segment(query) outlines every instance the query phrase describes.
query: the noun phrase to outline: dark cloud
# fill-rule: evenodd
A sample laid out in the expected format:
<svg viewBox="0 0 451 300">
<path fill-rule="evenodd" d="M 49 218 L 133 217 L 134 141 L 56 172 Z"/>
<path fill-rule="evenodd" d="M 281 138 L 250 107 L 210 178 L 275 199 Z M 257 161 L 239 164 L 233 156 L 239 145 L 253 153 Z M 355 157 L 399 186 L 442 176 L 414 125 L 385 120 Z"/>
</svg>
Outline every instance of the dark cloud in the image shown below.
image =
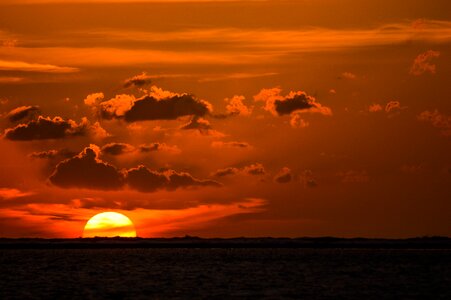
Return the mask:
<svg viewBox="0 0 451 300">
<path fill-rule="evenodd" d="M 138 149 L 140 152 L 145 153 L 151 152 L 160 151 L 175 153 L 180 153 L 181 151 L 178 147 L 174 145 L 175 146 L 168 145 L 164 143 L 160 143 L 156 142 L 155 143 L 145 144 L 139 146 Z"/>
<path fill-rule="evenodd" d="M 104 145 L 101 149 L 102 154 L 106 154 L 115 156 L 124 154 L 129 153 L 135 151 L 135 148 L 131 145 L 124 143 L 111 143 Z"/>
<path fill-rule="evenodd" d="M 174 190 L 181 188 L 185 188 L 199 186 L 211 186 L 218 187 L 222 185 L 216 181 L 208 180 L 200 180 L 185 172 L 177 172 L 173 170 L 169 170 L 161 172 L 151 170 L 146 167 L 141 165 L 139 167 L 131 169 L 127 171 L 127 182 L 130 188 L 143 192 L 152 192 L 159 189 Z"/>
<path fill-rule="evenodd" d="M 76 155 L 77 153 L 68 149 L 52 150 L 54 149 L 50 150 L 37 152 L 32 152 L 29 156 L 30 158 L 37 159 L 64 159 L 72 157 Z"/>
<path fill-rule="evenodd" d="M 256 176 L 261 175 L 265 175 L 266 171 L 263 165 L 259 163 L 255 163 L 241 168 L 231 167 L 217 170 L 210 175 L 218 177 L 223 177 L 231 175 L 241 174 L 248 175 L 254 175 Z"/>
<path fill-rule="evenodd" d="M 252 164 L 243 168 L 243 172 L 244 172 L 251 175 L 265 175 L 266 173 L 266 171 L 263 165 L 259 163 L 254 163 L 256 164 Z"/>
<path fill-rule="evenodd" d="M 17 122 L 26 118 L 31 117 L 35 115 L 40 112 L 40 110 L 38 106 L 22 106 L 14 109 L 9 112 L 6 116 L 11 122 Z"/>
<path fill-rule="evenodd" d="M 304 187 L 307 188 L 313 188 L 318 186 L 318 184 L 311 170 L 305 170 L 301 173 L 300 178 L 300 180 Z"/>
<path fill-rule="evenodd" d="M 305 94 L 298 94 L 291 96 L 293 97 L 288 97 L 282 100 L 275 100 L 274 105 L 275 109 L 278 114 L 279 115 L 283 115 L 290 114 L 295 111 L 298 110 L 304 110 L 309 109 L 313 107 L 312 103 L 311 98 L 304 93 Z"/>
<path fill-rule="evenodd" d="M 211 143 L 211 146 L 214 148 L 249 148 L 251 147 L 249 143 L 245 142 L 232 141 L 230 142 L 215 141 Z"/>
<path fill-rule="evenodd" d="M 173 153 L 181 153 L 180 149 L 176 146 L 172 146 L 162 143 L 154 142 L 156 143 L 145 144 L 135 147 L 129 144 L 125 143 L 111 143 L 104 145 L 101 149 L 102 154 L 112 155 L 115 156 L 135 152 L 146 153 L 159 151 Z"/>
<path fill-rule="evenodd" d="M 129 169 L 127 172 L 127 182 L 130 188 L 138 191 L 145 192 L 153 192 L 164 187 L 167 187 L 169 183 L 169 179 L 162 173 L 155 171 L 153 171 L 142 165 L 135 168 Z"/>
<path fill-rule="evenodd" d="M 154 93 L 139 99 L 126 95 L 118 95 L 113 99 L 106 101 L 100 103 L 98 107 L 101 116 L 106 119 L 110 119 L 117 118 L 126 120 L 128 122 L 151 120 L 173 120 L 183 116 L 203 116 L 211 111 L 211 104 L 203 100 L 199 100 L 188 94 L 158 94 Z"/>
<path fill-rule="evenodd" d="M 98 159 L 98 157 L 100 150 L 97 146 L 93 145 L 84 149 L 81 153 L 76 156 L 61 162 L 57 165 L 55 171 L 49 178 L 50 182 L 57 186 L 65 188 L 82 188 L 106 190 L 116 190 L 122 188 L 124 183 L 123 173 L 119 171 L 116 167 Z"/>
<path fill-rule="evenodd" d="M 319 113 L 325 115 L 332 115 L 331 109 L 318 103 L 314 97 L 307 95 L 304 91 L 291 92 L 285 96 L 281 96 L 281 88 L 273 88 L 271 89 L 262 89 L 259 94 L 254 96 L 254 101 L 260 101 L 265 103 L 264 109 L 272 113 L 273 115 L 278 116 L 288 115 L 296 112 L 300 113 L 302 112 Z"/>
<path fill-rule="evenodd" d="M 275 182 L 280 183 L 287 183 L 291 182 L 292 178 L 291 170 L 289 168 L 285 167 L 281 169 L 278 174 L 275 175 L 274 180 Z"/>
<path fill-rule="evenodd" d="M 71 201 L 73 206 L 77 208 L 81 208 L 92 209 L 101 208 L 120 209 L 124 209 L 122 205 L 122 203 L 117 202 L 110 199 L 96 198 L 83 198 L 81 199 L 74 199 Z"/>
<path fill-rule="evenodd" d="M 241 171 L 237 168 L 229 167 L 230 168 L 220 169 L 218 170 L 213 173 L 212 172 L 212 176 L 221 177 L 229 176 L 230 175 L 234 175 L 240 172 Z"/>
<path fill-rule="evenodd" d="M 141 87 L 151 84 L 151 77 L 149 76 L 144 72 L 143 73 L 130 78 L 125 80 L 123 87 L 125 88 L 136 87 L 140 88 Z"/>
<path fill-rule="evenodd" d="M 79 154 L 58 164 L 52 175 L 49 177 L 50 182 L 57 186 L 65 188 L 82 188 L 104 190 L 116 190 L 123 189 L 127 186 L 131 189 L 143 192 L 153 192 L 160 189 L 171 190 L 200 186 L 222 186 L 218 182 L 210 180 L 201 180 L 194 178 L 191 174 L 184 172 L 177 172 L 173 170 L 168 170 L 161 172 L 152 170 L 142 165 L 128 170 L 120 170 L 114 166 L 99 159 L 99 155 L 101 151 L 96 145 L 92 145 L 86 148 Z"/>
<path fill-rule="evenodd" d="M 186 130 L 192 130 L 207 131 L 211 129 L 213 129 L 212 128 L 209 121 L 205 119 L 197 117 L 193 117 L 190 121 L 190 122 L 182 126 L 181 129 Z"/>
<path fill-rule="evenodd" d="M 202 118 L 195 116 L 186 124 L 184 125 L 179 129 L 186 130 L 197 130 L 200 134 L 205 135 L 218 137 L 222 137 L 225 135 L 217 130 L 213 130 L 211 125 L 209 121 L 203 118 Z"/>
<path fill-rule="evenodd" d="M 73 136 L 84 135 L 86 134 L 89 128 L 88 120 L 84 119 L 78 124 L 72 120 L 65 120 L 60 117 L 55 117 L 52 119 L 48 117 L 39 116 L 37 120 L 33 120 L 25 124 L 20 124 L 13 128 L 5 129 L 4 136 L 6 139 L 20 141 L 39 140 L 48 139 L 61 139 Z"/>
<path fill-rule="evenodd" d="M 164 173 L 168 176 L 169 180 L 168 189 L 170 190 L 174 190 L 178 188 L 184 187 L 201 186 L 209 186 L 218 187 L 222 186 L 221 184 L 215 181 L 211 180 L 200 180 L 195 178 L 188 173 L 184 172 L 176 172 L 172 170 L 169 170 Z"/>
</svg>

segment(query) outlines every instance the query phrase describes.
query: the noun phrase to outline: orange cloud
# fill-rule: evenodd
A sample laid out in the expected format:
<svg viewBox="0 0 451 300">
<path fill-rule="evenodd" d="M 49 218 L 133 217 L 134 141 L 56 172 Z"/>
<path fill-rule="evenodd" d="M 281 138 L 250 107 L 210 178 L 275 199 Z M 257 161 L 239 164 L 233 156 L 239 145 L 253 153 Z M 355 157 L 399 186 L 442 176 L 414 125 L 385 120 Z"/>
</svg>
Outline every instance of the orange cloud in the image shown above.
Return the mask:
<svg viewBox="0 0 451 300">
<path fill-rule="evenodd" d="M 442 134 L 445 136 L 451 136 L 451 116 L 440 113 L 437 109 L 433 111 L 424 111 L 418 116 L 418 120 L 425 122 L 431 123 L 433 127 L 440 129 Z"/>
<path fill-rule="evenodd" d="M 28 196 L 34 194 L 31 192 L 24 192 L 18 189 L 12 188 L 0 188 L 0 199 L 6 199 L 4 200 L 19 198 Z"/>
<path fill-rule="evenodd" d="M 48 64 L 29 63 L 20 61 L 14 61 L 0 60 L 0 70 L 7 71 L 15 71 L 32 72 L 55 73 L 67 73 L 78 72 L 79 70 L 78 68 L 68 67 L 62 67 L 54 65 Z"/>
<path fill-rule="evenodd" d="M 247 116 L 251 115 L 252 111 L 253 108 L 251 107 L 246 106 L 243 102 L 246 98 L 243 96 L 233 96 L 231 99 L 227 98 L 226 97 L 225 102 L 227 102 L 226 109 L 227 113 L 231 114 L 232 115 Z"/>
<path fill-rule="evenodd" d="M 410 70 L 411 75 L 419 76 L 427 72 L 431 74 L 435 74 L 436 72 L 436 65 L 432 63 L 433 58 L 437 58 L 440 56 L 440 52 L 438 51 L 429 50 L 421 54 L 416 57 Z"/>
</svg>

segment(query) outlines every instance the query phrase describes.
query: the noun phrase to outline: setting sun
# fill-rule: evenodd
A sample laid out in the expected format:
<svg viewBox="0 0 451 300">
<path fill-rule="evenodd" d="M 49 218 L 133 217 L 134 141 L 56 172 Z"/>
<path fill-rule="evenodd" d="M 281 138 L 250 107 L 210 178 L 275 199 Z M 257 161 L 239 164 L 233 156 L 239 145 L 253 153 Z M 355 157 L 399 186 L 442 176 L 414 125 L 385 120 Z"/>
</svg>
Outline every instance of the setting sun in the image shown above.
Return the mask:
<svg viewBox="0 0 451 300">
<path fill-rule="evenodd" d="M 114 212 L 104 212 L 96 215 L 91 218 L 85 225 L 83 233 L 83 237 L 114 237 L 118 236 L 123 237 L 136 237 L 136 231 L 134 226 L 132 222 L 129 218 L 122 214 Z"/>
</svg>

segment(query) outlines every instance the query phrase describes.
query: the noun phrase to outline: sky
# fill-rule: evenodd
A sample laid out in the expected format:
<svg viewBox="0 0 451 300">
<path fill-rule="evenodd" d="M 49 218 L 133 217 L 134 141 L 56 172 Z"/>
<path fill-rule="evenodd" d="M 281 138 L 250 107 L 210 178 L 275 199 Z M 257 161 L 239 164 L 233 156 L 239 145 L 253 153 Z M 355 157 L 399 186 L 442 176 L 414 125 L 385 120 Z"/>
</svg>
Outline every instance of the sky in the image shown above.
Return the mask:
<svg viewBox="0 0 451 300">
<path fill-rule="evenodd" d="M 87 221 L 99 212 L 117 212 L 129 217 L 141 237 L 201 236 L 206 237 L 294 237 L 309 236 L 376 237 L 451 236 L 451 2 L 444 0 L 397 2 L 384 0 L 212 1 L 5 0 L 0 8 L 0 237 L 80 237 Z"/>
</svg>

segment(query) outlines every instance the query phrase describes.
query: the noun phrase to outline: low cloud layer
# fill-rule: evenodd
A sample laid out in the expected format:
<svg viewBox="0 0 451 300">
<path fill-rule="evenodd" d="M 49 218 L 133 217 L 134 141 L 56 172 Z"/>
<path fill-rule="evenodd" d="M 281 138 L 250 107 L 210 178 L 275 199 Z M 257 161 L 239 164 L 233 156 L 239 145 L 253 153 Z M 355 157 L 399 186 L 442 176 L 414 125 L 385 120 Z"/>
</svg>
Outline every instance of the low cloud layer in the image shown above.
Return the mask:
<svg viewBox="0 0 451 300">
<path fill-rule="evenodd" d="M 172 146 L 162 143 L 154 142 L 156 143 L 144 144 L 138 146 L 138 147 L 125 143 L 110 143 L 103 146 L 102 145 L 101 152 L 103 154 L 115 156 L 121 155 L 129 153 L 141 153 L 158 152 L 158 151 L 171 153 L 176 154 L 180 153 L 182 151 L 176 146 Z"/>
<path fill-rule="evenodd" d="M 4 137 L 9 140 L 22 141 L 53 139 L 61 139 L 74 136 L 86 135 L 90 129 L 90 126 L 88 120 L 84 118 L 79 124 L 72 120 L 65 120 L 60 117 L 55 117 L 53 118 L 40 116 L 36 119 L 24 124 L 20 124 L 13 128 L 6 129 L 4 133 Z"/>
<path fill-rule="evenodd" d="M 114 166 L 99 159 L 99 156 L 102 150 L 97 145 L 92 145 L 87 147 L 79 154 L 58 164 L 49 179 L 52 184 L 64 188 L 78 188 L 102 190 L 119 190 L 128 188 L 142 192 L 152 192 L 163 189 L 168 190 L 175 190 L 179 188 L 187 188 L 205 186 L 219 187 L 221 184 L 212 180 L 201 180 L 194 178 L 191 174 L 184 172 L 177 172 L 173 170 L 168 170 L 161 172 L 150 169 L 142 165 L 126 170 L 121 170 Z"/>
</svg>

